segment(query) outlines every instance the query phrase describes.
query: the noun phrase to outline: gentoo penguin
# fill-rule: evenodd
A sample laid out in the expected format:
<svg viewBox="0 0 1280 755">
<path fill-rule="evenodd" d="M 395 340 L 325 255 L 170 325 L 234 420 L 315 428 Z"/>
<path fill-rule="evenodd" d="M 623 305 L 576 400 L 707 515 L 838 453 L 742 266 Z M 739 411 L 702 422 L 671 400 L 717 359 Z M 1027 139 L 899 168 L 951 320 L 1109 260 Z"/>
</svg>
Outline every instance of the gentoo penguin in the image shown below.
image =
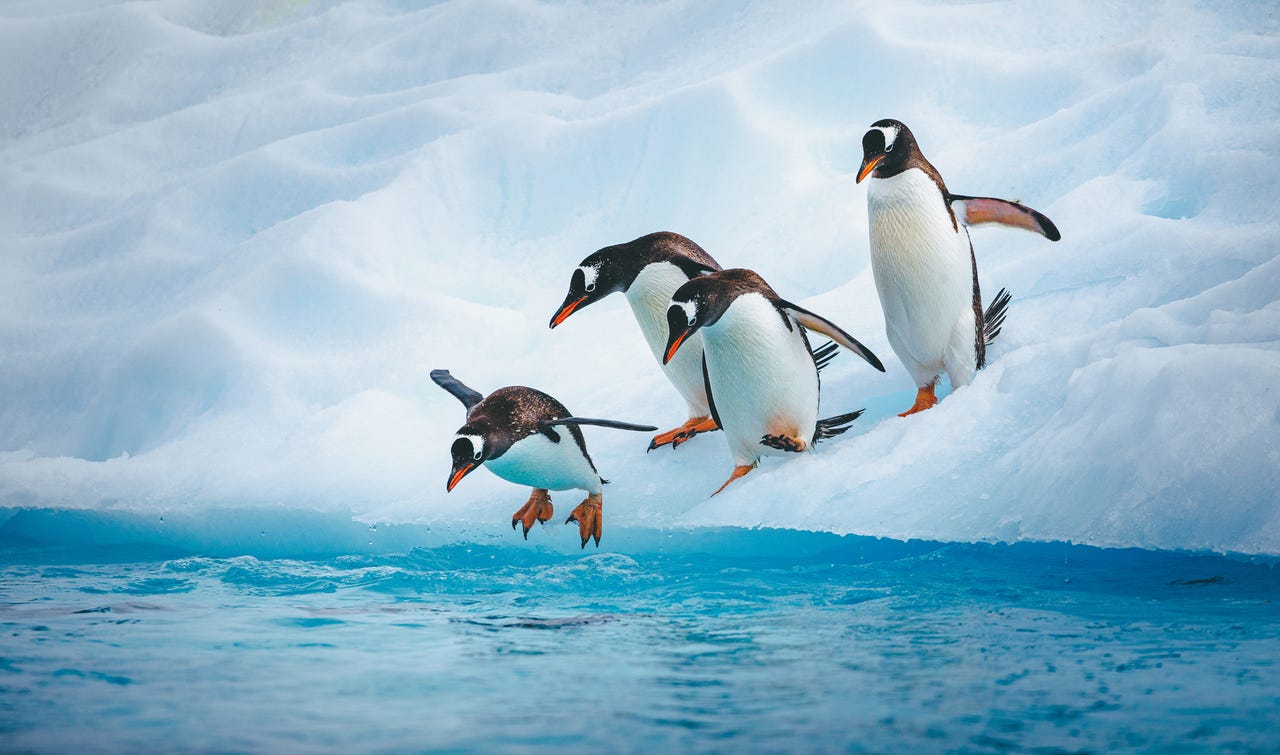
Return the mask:
<svg viewBox="0 0 1280 755">
<path fill-rule="evenodd" d="M 756 466 L 762 455 L 807 451 L 818 441 L 843 433 L 862 410 L 818 421 L 820 384 L 817 365 L 806 334 L 806 328 L 819 332 L 863 358 L 881 372 L 885 369 L 877 357 L 849 334 L 821 316 L 780 298 L 756 272 L 743 269 L 730 269 L 689 280 L 674 293 L 667 313 L 669 338 L 664 350 L 664 362 L 669 362 L 695 333 L 703 333 L 703 375 L 712 416 L 724 431 L 736 466 L 731 476 L 715 493 Z"/>
<path fill-rule="evenodd" d="M 993 222 L 1035 231 L 1056 242 L 1061 234 L 1046 216 L 1024 205 L 1000 199 L 950 194 L 936 168 L 924 157 L 911 131 L 900 121 L 889 119 L 874 122 L 863 138 L 864 157 L 856 181 L 860 183 L 869 176 L 868 199 L 871 267 L 885 318 L 888 341 L 919 387 L 914 405 L 900 416 L 907 416 L 936 405 L 935 387 L 938 376 L 945 371 L 954 387 L 967 385 L 985 364 L 985 348 L 998 334 L 1010 298 L 1003 288 L 985 312 L 982 308 L 976 262 L 967 226 Z"/>
<path fill-rule="evenodd" d="M 599 475 L 587 451 L 579 425 L 593 425 L 639 431 L 653 431 L 656 427 L 605 420 L 574 417 L 558 400 L 533 388 L 514 386 L 497 389 L 486 397 L 462 384 L 446 370 L 433 370 L 430 374 L 433 381 L 460 400 L 467 409 L 467 421 L 457 432 L 451 448 L 452 469 L 445 488 L 449 492 L 468 474 L 482 464 L 503 479 L 533 488 L 530 498 L 512 517 L 512 527 L 523 523 L 525 540 L 535 521 L 547 522 L 554 513 L 549 490 L 581 489 L 588 492 L 588 497 L 577 506 L 565 522 L 578 522 L 583 548 L 593 536 L 598 547 L 602 532 L 602 485 L 606 483 Z"/>
<path fill-rule="evenodd" d="M 567 295 L 549 323 L 552 330 L 575 312 L 616 292 L 624 292 L 648 345 L 667 377 L 688 404 L 688 420 L 679 427 L 655 436 L 649 446 L 650 450 L 669 444 L 674 448 L 698 434 L 719 429 L 711 417 L 702 371 L 702 337 L 695 335 L 669 362 L 663 362 L 663 352 L 668 342 L 667 307 L 675 290 L 691 279 L 723 269 L 710 255 L 692 240 L 674 232 L 655 232 L 626 243 L 605 247 L 586 257 L 572 274 Z M 837 347 L 830 343 L 816 349 L 815 356 L 819 367 L 825 366 L 835 355 Z"/>
<path fill-rule="evenodd" d="M 692 278 L 722 269 L 713 258 L 692 240 L 673 232 L 656 232 L 626 243 L 605 247 L 586 257 L 572 274 L 566 299 L 550 320 L 551 329 L 561 324 L 574 312 L 616 292 L 624 292 L 645 339 L 656 359 L 661 360 L 667 337 L 666 309 L 675 290 Z M 701 370 L 702 343 L 697 337 L 676 358 L 662 365 L 664 373 L 688 404 L 688 420 L 679 427 L 655 436 L 649 445 L 650 450 L 668 444 L 674 448 L 698 434 L 718 429 L 711 418 Z"/>
</svg>

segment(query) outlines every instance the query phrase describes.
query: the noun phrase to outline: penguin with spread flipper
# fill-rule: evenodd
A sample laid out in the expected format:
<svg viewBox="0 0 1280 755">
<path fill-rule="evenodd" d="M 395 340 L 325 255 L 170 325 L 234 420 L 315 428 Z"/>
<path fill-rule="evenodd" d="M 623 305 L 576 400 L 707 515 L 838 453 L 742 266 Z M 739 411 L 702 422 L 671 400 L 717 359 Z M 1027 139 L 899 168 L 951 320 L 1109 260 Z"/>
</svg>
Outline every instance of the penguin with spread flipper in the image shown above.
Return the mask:
<svg viewBox="0 0 1280 755">
<path fill-rule="evenodd" d="M 736 466 L 731 476 L 716 493 L 757 466 L 762 456 L 809 451 L 817 442 L 845 432 L 862 410 L 818 420 L 820 384 L 817 360 L 810 347 L 806 330 L 818 331 L 884 372 L 879 358 L 833 322 L 781 298 L 755 271 L 730 269 L 689 280 L 673 294 L 667 313 L 669 337 L 662 356 L 667 363 L 699 332 L 704 346 L 702 370 L 712 417 L 724 431 Z"/>
<path fill-rule="evenodd" d="M 588 453 L 580 425 L 591 425 L 637 431 L 654 431 L 657 427 L 606 420 L 575 417 L 556 399 L 536 389 L 520 386 L 500 388 L 485 396 L 464 385 L 445 370 L 433 370 L 430 375 L 433 381 L 458 399 L 467 409 L 466 423 L 458 429 L 451 447 L 452 467 L 445 490 L 451 491 L 461 479 L 481 465 L 507 481 L 534 488 L 529 499 L 512 517 L 512 528 L 522 523 L 525 539 L 535 522 L 546 522 L 554 515 L 549 491 L 581 489 L 589 494 L 574 510 L 565 523 L 578 522 L 582 547 L 593 537 L 598 547 L 602 533 L 602 479 Z"/>
<path fill-rule="evenodd" d="M 945 371 L 954 389 L 968 384 L 986 361 L 986 348 L 998 334 L 1011 297 L 1003 288 L 983 311 L 976 262 L 967 226 L 996 223 L 1033 231 L 1055 242 L 1062 236 L 1047 216 L 1021 204 L 1001 199 L 951 194 L 934 166 L 923 156 L 911 131 L 900 121 L 888 119 L 875 122 L 863 137 L 863 159 L 856 182 L 867 179 L 871 266 L 885 319 L 888 341 L 918 386 L 916 401 L 901 417 L 925 410 L 936 404 L 935 388 L 938 377 Z"/>
</svg>

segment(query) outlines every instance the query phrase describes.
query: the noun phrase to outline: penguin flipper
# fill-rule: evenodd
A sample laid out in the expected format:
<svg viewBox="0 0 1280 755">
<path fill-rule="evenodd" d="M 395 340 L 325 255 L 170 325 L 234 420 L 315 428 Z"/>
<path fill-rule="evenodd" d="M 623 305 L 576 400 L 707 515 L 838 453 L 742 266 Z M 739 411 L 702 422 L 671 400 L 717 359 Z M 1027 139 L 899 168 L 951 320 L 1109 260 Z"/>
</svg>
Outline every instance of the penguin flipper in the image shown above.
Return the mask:
<svg viewBox="0 0 1280 755">
<path fill-rule="evenodd" d="M 463 384 L 451 375 L 448 370 L 436 369 L 431 371 L 430 376 L 434 382 L 454 396 L 469 410 L 483 400 L 484 396 Z"/>
<path fill-rule="evenodd" d="M 539 420 L 539 427 L 544 431 L 553 426 L 560 425 L 592 425 L 617 429 L 647 432 L 657 430 L 657 426 L 641 425 L 611 420 L 576 417 L 563 417 L 563 418 Z"/>
<path fill-rule="evenodd" d="M 702 371 L 705 391 L 707 398 L 710 415 L 717 428 L 723 428 L 713 397 L 707 364 L 704 351 L 702 362 Z"/>
<path fill-rule="evenodd" d="M 835 324 L 823 317 L 791 302 L 782 301 L 781 305 L 803 326 L 808 329 L 823 334 L 836 343 L 858 355 L 879 371 L 884 372 L 885 368 L 877 356 L 852 336 Z"/>
<path fill-rule="evenodd" d="M 949 194 L 949 203 L 960 222 L 967 226 L 972 226 L 987 223 L 996 223 L 1028 230 L 1042 235 L 1052 241 L 1060 240 L 1061 234 L 1052 221 L 1040 212 L 1019 203 L 995 198 Z"/>
</svg>

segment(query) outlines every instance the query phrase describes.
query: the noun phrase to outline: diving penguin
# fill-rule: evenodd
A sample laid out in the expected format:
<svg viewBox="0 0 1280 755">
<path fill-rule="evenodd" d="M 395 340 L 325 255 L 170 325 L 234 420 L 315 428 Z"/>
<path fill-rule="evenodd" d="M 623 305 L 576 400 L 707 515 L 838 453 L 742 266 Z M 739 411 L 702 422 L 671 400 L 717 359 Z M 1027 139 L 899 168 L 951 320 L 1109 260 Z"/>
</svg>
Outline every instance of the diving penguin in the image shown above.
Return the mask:
<svg viewBox="0 0 1280 755">
<path fill-rule="evenodd" d="M 576 311 L 617 292 L 624 292 L 650 350 L 661 365 L 665 375 L 687 403 L 689 419 L 679 427 L 655 436 L 649 446 L 650 450 L 669 444 L 674 448 L 698 434 L 719 429 L 711 417 L 702 371 L 702 338 L 695 335 L 673 359 L 663 362 L 663 352 L 668 340 L 666 312 L 673 293 L 688 280 L 723 269 L 711 256 L 692 240 L 674 232 L 655 232 L 625 243 L 602 248 L 585 258 L 573 272 L 565 300 L 550 320 L 550 327 L 554 329 Z M 829 343 L 817 349 L 816 358 L 821 368 L 834 357 L 837 347 Z"/>
<path fill-rule="evenodd" d="M 725 432 L 736 468 L 716 493 L 755 467 L 763 456 L 810 450 L 816 442 L 843 433 L 862 410 L 818 420 L 820 385 L 817 361 L 809 345 L 806 329 L 817 331 L 858 355 L 880 371 L 885 371 L 878 357 L 833 322 L 781 298 L 757 273 L 744 269 L 729 269 L 689 280 L 673 294 L 667 313 L 669 338 L 663 353 L 663 362 L 669 362 L 696 333 L 702 333 L 704 382 L 712 417 Z"/>
<path fill-rule="evenodd" d="M 1056 242 L 1062 236 L 1048 217 L 1024 205 L 1000 199 L 960 195 L 949 192 L 936 168 L 923 156 L 911 131 L 900 121 L 887 119 L 875 122 L 863 137 L 863 159 L 856 181 L 860 183 L 869 176 L 868 201 L 871 265 L 884 316 L 889 343 L 917 384 L 918 392 L 913 406 L 898 416 L 907 416 L 936 405 L 935 386 L 940 373 L 946 372 L 954 388 L 967 385 L 985 364 L 985 349 L 998 334 L 1011 296 L 1002 288 L 985 312 L 982 307 L 975 257 L 967 226 L 993 222 L 1030 230 Z"/>
<path fill-rule="evenodd" d="M 573 417 L 563 404 L 541 391 L 521 386 L 500 388 L 485 396 L 467 387 L 445 370 L 434 370 L 429 374 L 434 382 L 460 400 L 467 409 L 467 421 L 458 431 L 451 447 L 452 467 L 445 490 L 451 491 L 461 479 L 482 464 L 502 479 L 534 488 L 530 498 L 512 517 L 512 528 L 523 523 L 525 540 L 535 521 L 547 522 L 554 513 L 549 491 L 579 489 L 587 491 L 588 497 L 577 506 L 565 522 L 578 522 L 583 548 L 593 536 L 598 547 L 602 532 L 602 487 L 606 482 L 599 475 L 587 451 L 580 425 L 595 425 L 627 430 L 652 431 L 657 427 L 606 420 Z"/>
</svg>

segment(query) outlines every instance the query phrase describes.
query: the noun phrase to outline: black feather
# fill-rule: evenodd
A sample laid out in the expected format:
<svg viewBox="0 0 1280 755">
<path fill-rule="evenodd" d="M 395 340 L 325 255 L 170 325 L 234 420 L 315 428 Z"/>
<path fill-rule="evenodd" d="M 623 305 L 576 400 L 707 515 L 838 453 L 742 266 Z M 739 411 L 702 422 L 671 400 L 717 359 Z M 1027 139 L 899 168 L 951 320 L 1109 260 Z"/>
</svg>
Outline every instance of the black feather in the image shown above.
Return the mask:
<svg viewBox="0 0 1280 755">
<path fill-rule="evenodd" d="M 1008 312 L 1008 306 L 1011 300 L 1011 293 L 1006 289 L 1002 288 L 988 306 L 984 315 L 984 328 L 985 344 L 990 345 L 999 334 Z"/>
<path fill-rule="evenodd" d="M 833 341 L 830 341 L 819 348 L 813 350 L 812 353 L 816 368 L 820 371 L 830 363 L 838 353 L 840 346 Z"/>
<path fill-rule="evenodd" d="M 814 443 L 837 436 L 847 431 L 852 422 L 859 418 L 865 410 L 859 410 L 817 421 L 814 437 Z"/>
</svg>

